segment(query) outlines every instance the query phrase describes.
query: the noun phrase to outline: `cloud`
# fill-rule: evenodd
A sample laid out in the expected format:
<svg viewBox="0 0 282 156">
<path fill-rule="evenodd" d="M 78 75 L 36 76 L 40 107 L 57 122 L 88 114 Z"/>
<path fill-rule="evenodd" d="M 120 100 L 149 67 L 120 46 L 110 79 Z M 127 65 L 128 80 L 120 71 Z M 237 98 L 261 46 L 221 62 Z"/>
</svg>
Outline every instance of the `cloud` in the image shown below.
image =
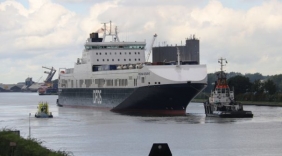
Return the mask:
<svg viewBox="0 0 282 156">
<path fill-rule="evenodd" d="M 0 22 L 5 24 L 0 24 L 0 60 L 2 64 L 0 70 L 1 83 L 12 83 L 23 81 L 28 75 L 37 78 L 43 75 L 41 66 L 53 66 L 57 69 L 61 67 L 72 67 L 76 58 L 81 57 L 84 42 L 90 33 L 102 27 L 101 23 L 112 20 L 114 25 L 118 26 L 120 40 L 142 41 L 146 40 L 149 45 L 154 33 L 159 34 L 154 45 L 161 45 L 164 41 L 170 45 L 180 44 L 193 33 L 200 39 L 200 50 L 201 62 L 207 64 L 208 72 L 213 72 L 219 69 L 217 59 L 221 57 L 227 58 L 228 62 L 227 71 L 233 71 L 245 73 L 261 72 L 263 74 L 278 74 L 282 73 L 281 66 L 282 58 L 281 54 L 282 48 L 282 41 L 281 37 L 282 33 L 282 3 L 276 0 L 266 1 L 243 10 L 224 6 L 224 4 L 217 0 L 196 0 L 190 1 L 182 0 L 178 0 L 173 3 L 169 0 L 159 0 L 153 1 L 147 0 L 141 1 L 121 0 L 103 1 L 73 0 L 69 1 L 65 0 L 56 1 L 46 0 L 29 0 L 29 7 L 27 8 L 17 1 L 10 0 L 0 3 Z M 86 14 L 81 15 L 65 6 L 70 3 L 86 3 L 90 6 Z M 248 6 L 252 3 L 248 1 Z M 242 6 L 246 2 L 242 2 Z"/>
</svg>

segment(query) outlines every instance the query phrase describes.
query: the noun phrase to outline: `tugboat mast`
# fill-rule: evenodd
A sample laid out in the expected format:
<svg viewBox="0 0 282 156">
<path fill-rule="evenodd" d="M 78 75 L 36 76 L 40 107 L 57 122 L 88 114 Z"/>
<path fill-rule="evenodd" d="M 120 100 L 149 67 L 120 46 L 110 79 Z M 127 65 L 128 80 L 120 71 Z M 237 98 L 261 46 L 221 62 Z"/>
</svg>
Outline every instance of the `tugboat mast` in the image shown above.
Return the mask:
<svg viewBox="0 0 282 156">
<path fill-rule="evenodd" d="M 218 64 L 219 62 L 221 67 L 220 68 L 220 76 L 222 79 L 224 71 L 223 70 L 223 66 L 226 66 L 227 62 L 228 63 L 226 59 L 221 57 L 222 58 L 218 59 Z"/>
<path fill-rule="evenodd" d="M 221 57 L 222 58 L 218 59 L 218 64 L 219 62 L 221 66 L 220 70 L 223 71 L 223 66 L 226 66 L 227 62 L 228 64 L 227 60 Z M 224 63 L 225 60 L 225 65 Z"/>
</svg>

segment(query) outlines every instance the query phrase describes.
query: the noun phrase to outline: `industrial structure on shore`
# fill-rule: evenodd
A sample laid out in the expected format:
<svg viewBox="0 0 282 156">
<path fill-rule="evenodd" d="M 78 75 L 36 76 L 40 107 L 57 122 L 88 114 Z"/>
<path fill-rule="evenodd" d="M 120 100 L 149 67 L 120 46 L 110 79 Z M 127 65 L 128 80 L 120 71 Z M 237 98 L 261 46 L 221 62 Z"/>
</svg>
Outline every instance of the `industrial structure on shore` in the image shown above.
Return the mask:
<svg viewBox="0 0 282 156">
<path fill-rule="evenodd" d="M 58 90 L 58 81 L 57 79 L 52 81 L 53 76 L 55 75 L 56 71 L 52 66 L 51 68 L 45 67 L 41 67 L 43 68 L 51 70 L 49 72 L 44 70 L 44 73 L 48 74 L 48 75 L 42 84 L 42 82 L 39 82 L 42 77 L 42 75 L 35 83 L 32 78 L 33 77 L 27 77 L 25 80 L 25 82 L 20 82 L 16 84 L 4 84 L 0 83 L 0 92 L 39 92 L 40 95 L 44 95 L 57 94 Z"/>
<path fill-rule="evenodd" d="M 179 49 L 180 55 L 181 60 L 182 64 L 200 64 L 200 59 L 199 54 L 200 50 L 199 45 L 200 41 L 194 36 L 196 35 L 192 35 L 190 38 L 186 38 L 186 43 L 183 47 L 182 45 L 178 46 L 168 46 L 170 45 L 154 47 L 153 50 L 153 57 L 152 62 L 175 62 L 177 59 L 177 49 Z"/>
</svg>

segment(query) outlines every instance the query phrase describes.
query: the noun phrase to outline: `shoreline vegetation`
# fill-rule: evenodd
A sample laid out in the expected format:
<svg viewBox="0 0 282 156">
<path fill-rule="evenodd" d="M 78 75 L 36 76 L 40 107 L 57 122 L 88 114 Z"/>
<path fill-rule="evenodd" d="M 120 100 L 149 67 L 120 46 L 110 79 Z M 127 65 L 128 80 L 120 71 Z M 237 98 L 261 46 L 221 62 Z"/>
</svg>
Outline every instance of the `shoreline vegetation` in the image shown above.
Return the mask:
<svg viewBox="0 0 282 156">
<path fill-rule="evenodd" d="M 282 102 L 274 102 L 258 101 L 237 101 L 244 105 L 249 105 L 264 106 L 271 106 L 282 107 Z M 207 99 L 194 99 L 190 102 L 203 103 L 207 101 Z"/>
<path fill-rule="evenodd" d="M 71 152 L 61 151 L 62 150 L 56 151 L 52 150 L 45 147 L 41 145 L 42 141 L 39 140 L 34 138 L 27 138 L 27 139 L 20 136 L 20 131 L 8 129 L 3 128 L 5 129 L 0 130 L 0 156 L 4 156 L 13 155 L 17 156 L 25 155 L 34 156 L 38 155 L 45 156 L 69 156 L 73 154 Z"/>
</svg>

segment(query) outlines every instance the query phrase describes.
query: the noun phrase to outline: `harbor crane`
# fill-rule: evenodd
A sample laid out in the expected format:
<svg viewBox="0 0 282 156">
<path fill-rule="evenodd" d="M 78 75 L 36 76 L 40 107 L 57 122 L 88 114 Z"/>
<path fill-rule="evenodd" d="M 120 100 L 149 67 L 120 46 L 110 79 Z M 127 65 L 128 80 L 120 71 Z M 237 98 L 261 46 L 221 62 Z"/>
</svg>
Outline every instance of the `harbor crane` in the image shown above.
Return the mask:
<svg viewBox="0 0 282 156">
<path fill-rule="evenodd" d="M 51 83 L 52 79 L 56 72 L 56 71 L 53 67 L 49 68 L 44 66 L 41 67 L 49 70 L 51 71 L 47 72 L 49 71 L 44 71 L 44 73 L 48 74 L 48 75 L 44 82 L 47 83 Z"/>
<path fill-rule="evenodd" d="M 148 62 L 150 55 L 151 54 L 154 42 L 157 36 L 157 34 L 155 34 L 154 36 L 153 34 L 153 39 L 151 44 L 149 48 L 149 52 L 146 59 L 146 62 Z"/>
</svg>

